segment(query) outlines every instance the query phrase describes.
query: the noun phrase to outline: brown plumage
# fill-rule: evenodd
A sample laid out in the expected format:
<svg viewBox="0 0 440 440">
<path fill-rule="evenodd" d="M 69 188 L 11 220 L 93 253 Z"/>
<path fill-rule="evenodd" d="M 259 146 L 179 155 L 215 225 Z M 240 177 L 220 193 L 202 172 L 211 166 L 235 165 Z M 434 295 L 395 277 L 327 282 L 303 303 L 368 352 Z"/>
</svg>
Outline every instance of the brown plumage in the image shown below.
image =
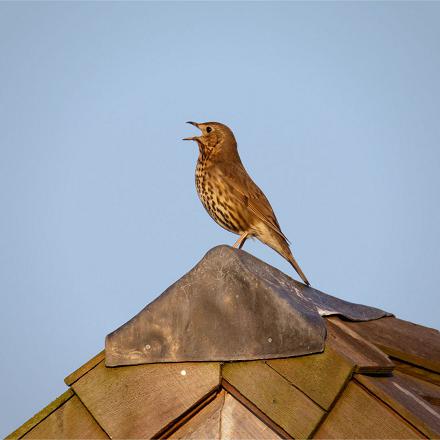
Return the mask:
<svg viewBox="0 0 440 440">
<path fill-rule="evenodd" d="M 199 155 L 196 168 L 196 187 L 200 200 L 211 217 L 223 228 L 241 236 L 233 246 L 241 248 L 248 237 L 255 237 L 272 248 L 287 260 L 294 268 L 305 284 L 310 285 L 307 279 L 292 254 L 287 239 L 281 230 L 278 222 L 270 204 L 265 195 L 249 176 L 242 163 L 238 153 L 236 140 L 232 132 L 226 125 L 216 122 L 197 123 L 193 122 L 188 122 L 201 130 L 201 136 L 187 138 L 183 139 L 197 141 L 199 148 Z"/>
</svg>

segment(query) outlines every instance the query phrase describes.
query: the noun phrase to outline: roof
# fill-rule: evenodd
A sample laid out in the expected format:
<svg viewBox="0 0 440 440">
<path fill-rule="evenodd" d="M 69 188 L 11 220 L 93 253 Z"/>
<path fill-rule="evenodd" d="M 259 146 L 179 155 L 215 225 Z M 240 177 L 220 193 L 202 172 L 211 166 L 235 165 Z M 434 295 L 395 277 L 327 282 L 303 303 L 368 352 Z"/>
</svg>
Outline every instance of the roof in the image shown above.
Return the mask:
<svg viewBox="0 0 440 440">
<path fill-rule="evenodd" d="M 375 308 L 347 302 L 318 291 L 294 280 L 282 272 L 244 251 L 224 246 L 218 246 L 209 251 L 197 265 L 124 325 L 106 337 L 106 366 L 116 366 L 158 362 L 201 361 L 223 361 L 269 359 L 322 352 L 324 348 L 326 328 L 322 315 L 339 315 L 358 322 L 392 315 Z"/>
<path fill-rule="evenodd" d="M 118 338 L 120 366 L 105 366 L 115 361 L 109 349 L 109 335 L 106 349 L 64 379 L 68 390 L 13 433 L 8 438 L 248 438 L 258 439 L 281 438 L 440 438 L 440 332 L 401 320 L 383 311 L 345 302 L 300 284 L 246 253 L 223 246 L 212 250 L 192 271 L 172 286 L 154 302 L 113 334 L 126 336 Z M 254 358 L 265 352 L 267 346 L 254 318 L 264 319 L 274 319 L 286 306 L 296 309 L 288 311 L 302 326 L 294 338 L 285 337 L 288 352 L 302 346 L 303 338 L 324 343 L 285 357 L 283 341 L 278 343 L 273 357 Z M 198 359 L 182 362 L 164 362 L 170 354 L 194 357 L 194 352 L 164 344 L 162 360 L 154 348 L 156 359 L 147 359 L 155 342 L 161 346 L 165 334 L 169 338 L 180 337 L 183 344 L 187 340 L 181 332 L 201 316 L 200 322 L 193 323 L 188 335 L 201 324 L 217 328 L 217 339 L 209 339 L 211 333 L 207 328 L 208 341 L 198 338 L 206 349 L 196 351 Z M 244 330 L 251 343 L 249 350 L 241 350 L 238 357 L 254 360 L 235 360 L 224 358 L 228 351 L 237 354 L 237 344 L 228 345 L 227 340 L 235 332 L 223 334 L 222 320 L 237 331 Z M 230 307 L 238 312 L 239 320 L 213 319 L 219 314 L 231 318 L 223 302 L 209 302 L 201 293 L 210 298 L 224 298 L 228 304 L 237 293 L 243 301 Z M 154 341 L 141 357 L 130 357 L 133 344 Z M 162 332 L 152 339 L 147 321 L 163 324 Z M 195 315 L 186 304 L 179 309 L 177 298 L 196 300 Z M 259 304 L 244 320 L 244 309 L 250 304 Z M 260 305 L 265 304 L 271 311 L 266 315 Z M 197 308 L 202 305 L 207 308 L 204 314 Z M 166 319 L 167 305 L 172 319 Z M 276 329 L 289 330 L 281 324 Z"/>
</svg>

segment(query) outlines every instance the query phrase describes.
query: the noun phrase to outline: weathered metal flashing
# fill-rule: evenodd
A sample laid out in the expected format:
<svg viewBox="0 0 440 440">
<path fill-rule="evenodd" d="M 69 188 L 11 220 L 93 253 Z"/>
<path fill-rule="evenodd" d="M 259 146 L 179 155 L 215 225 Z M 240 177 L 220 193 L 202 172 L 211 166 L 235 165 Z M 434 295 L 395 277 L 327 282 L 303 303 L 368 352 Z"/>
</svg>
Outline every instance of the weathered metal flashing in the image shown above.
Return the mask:
<svg viewBox="0 0 440 440">
<path fill-rule="evenodd" d="M 370 320 L 390 315 L 386 312 L 370 307 L 350 303 L 325 294 L 296 281 L 285 274 L 244 251 L 225 246 L 219 246 L 210 250 L 197 265 L 129 321 L 106 337 L 105 353 L 107 366 L 133 365 L 146 363 L 200 361 L 229 361 L 282 358 L 322 352 L 324 348 L 326 329 L 324 319 L 319 315 L 338 314 L 350 320 Z"/>
</svg>

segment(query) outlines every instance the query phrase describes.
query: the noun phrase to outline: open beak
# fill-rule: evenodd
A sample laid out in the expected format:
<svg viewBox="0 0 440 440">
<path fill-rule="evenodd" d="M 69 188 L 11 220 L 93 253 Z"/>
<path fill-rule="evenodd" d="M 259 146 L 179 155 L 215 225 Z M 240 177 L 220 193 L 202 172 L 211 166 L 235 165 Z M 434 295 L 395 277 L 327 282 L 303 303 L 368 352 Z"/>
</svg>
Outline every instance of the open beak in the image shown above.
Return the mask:
<svg viewBox="0 0 440 440">
<path fill-rule="evenodd" d="M 183 140 L 196 141 L 200 138 L 197 137 L 186 137 L 188 138 L 183 138 Z M 187 123 L 192 125 L 198 128 L 199 128 L 199 124 L 195 122 L 191 121 L 187 121 Z"/>
</svg>

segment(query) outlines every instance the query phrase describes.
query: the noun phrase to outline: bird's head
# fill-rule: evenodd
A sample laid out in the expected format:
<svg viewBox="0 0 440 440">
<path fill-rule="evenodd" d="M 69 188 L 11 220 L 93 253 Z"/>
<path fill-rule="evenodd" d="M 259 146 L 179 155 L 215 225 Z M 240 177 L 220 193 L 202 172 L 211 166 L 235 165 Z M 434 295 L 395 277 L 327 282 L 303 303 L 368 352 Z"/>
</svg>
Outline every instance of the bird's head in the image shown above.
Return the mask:
<svg viewBox="0 0 440 440">
<path fill-rule="evenodd" d="M 196 127 L 201 131 L 201 135 L 192 137 L 184 138 L 184 140 L 189 140 L 196 141 L 199 146 L 200 154 L 208 154 L 215 151 L 219 153 L 222 151 L 226 152 L 226 150 L 232 149 L 236 150 L 236 141 L 233 132 L 224 124 L 217 122 L 212 122 L 198 123 L 190 121 L 188 123 Z"/>
</svg>

